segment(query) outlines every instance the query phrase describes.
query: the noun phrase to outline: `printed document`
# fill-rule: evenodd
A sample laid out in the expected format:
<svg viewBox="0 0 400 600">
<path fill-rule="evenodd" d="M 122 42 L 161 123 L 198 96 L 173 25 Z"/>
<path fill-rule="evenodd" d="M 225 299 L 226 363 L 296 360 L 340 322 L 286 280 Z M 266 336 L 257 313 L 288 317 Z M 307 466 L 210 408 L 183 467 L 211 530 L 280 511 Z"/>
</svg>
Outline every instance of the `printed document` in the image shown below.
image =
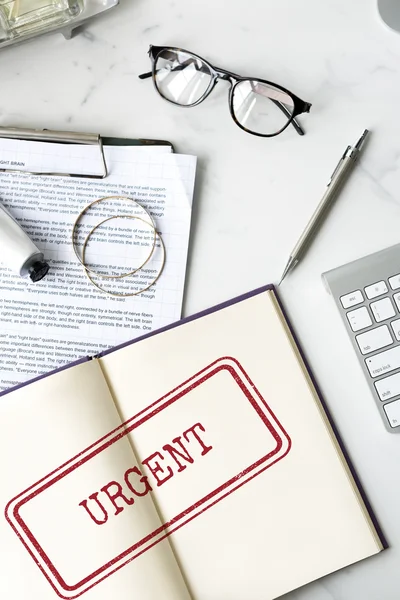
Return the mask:
<svg viewBox="0 0 400 600">
<path fill-rule="evenodd" d="M 0 173 L 0 201 L 17 220 L 44 255 L 50 266 L 49 274 L 40 282 L 34 283 L 20 277 L 0 264 L 0 390 L 4 390 L 85 356 L 93 356 L 104 350 L 164 326 L 179 319 L 181 314 L 196 164 L 196 157 L 172 154 L 169 147 L 147 148 L 104 147 L 110 175 L 104 180 L 78 177 L 34 175 L 16 171 Z M 70 169 L 77 173 L 79 167 L 87 174 L 99 172 L 99 151 L 97 147 L 0 140 L 0 168 L 50 172 L 65 169 L 66 151 Z M 93 282 L 115 295 L 106 294 L 98 290 L 89 279 L 74 253 L 72 243 L 72 229 L 77 216 L 89 204 L 103 197 L 114 197 L 94 206 L 82 220 L 76 240 L 81 254 L 83 241 L 95 225 L 111 216 L 116 218 L 100 226 L 93 234 L 86 249 L 85 260 L 93 271 L 114 278 L 106 279 L 92 275 Z M 164 257 L 161 243 L 141 206 L 149 212 L 165 247 L 165 265 L 159 280 L 152 284 L 162 268 Z M 121 279 L 114 277 L 137 269 L 144 263 L 144 267 L 130 277 Z M 124 295 L 148 288 L 141 294 L 128 297 Z M 136 200 L 139 205 L 126 201 L 126 197 Z M 145 262 L 154 247 L 150 261 Z"/>
</svg>

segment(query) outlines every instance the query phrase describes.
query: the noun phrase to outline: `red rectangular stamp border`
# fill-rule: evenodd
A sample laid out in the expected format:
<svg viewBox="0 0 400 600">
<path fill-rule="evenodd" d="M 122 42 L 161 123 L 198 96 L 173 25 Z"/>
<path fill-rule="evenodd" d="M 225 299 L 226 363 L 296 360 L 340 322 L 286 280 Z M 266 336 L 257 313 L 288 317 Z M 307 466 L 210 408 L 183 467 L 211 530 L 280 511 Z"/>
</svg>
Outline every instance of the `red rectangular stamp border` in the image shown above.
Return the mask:
<svg viewBox="0 0 400 600">
<path fill-rule="evenodd" d="M 120 425 L 74 457 L 12 499 L 5 508 L 5 516 L 9 524 L 59 596 L 68 600 L 78 597 L 127 564 L 212 506 L 286 456 L 292 447 L 290 438 L 239 362 L 231 357 L 223 357 L 213 362 L 164 396 Z M 68 585 L 64 580 L 18 512 L 23 505 L 107 448 L 127 435 L 142 424 L 184 396 L 191 390 L 197 387 L 222 370 L 228 371 L 276 441 L 276 446 L 272 451 L 208 494 L 191 506 L 110 561 L 74 585 Z"/>
</svg>

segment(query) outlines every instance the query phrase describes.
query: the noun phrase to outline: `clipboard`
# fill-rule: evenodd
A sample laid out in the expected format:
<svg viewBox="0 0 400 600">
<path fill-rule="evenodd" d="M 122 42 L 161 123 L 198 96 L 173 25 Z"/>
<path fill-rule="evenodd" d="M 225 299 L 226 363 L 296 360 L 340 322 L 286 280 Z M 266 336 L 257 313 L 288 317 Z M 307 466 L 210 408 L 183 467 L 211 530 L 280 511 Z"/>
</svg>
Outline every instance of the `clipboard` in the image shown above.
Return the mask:
<svg viewBox="0 0 400 600">
<path fill-rule="evenodd" d="M 173 144 L 165 140 L 143 139 L 118 138 L 112 137 L 103 137 L 99 134 L 76 132 L 71 132 L 43 129 L 31 129 L 8 127 L 0 127 L 0 138 L 23 140 L 28 141 L 49 142 L 54 143 L 73 144 L 94 145 L 98 146 L 99 152 L 99 161 L 102 171 L 99 175 L 88 174 L 31 172 L 28 172 L 33 175 L 53 175 L 76 177 L 85 177 L 95 179 L 105 179 L 108 175 L 108 171 L 106 159 L 104 152 L 104 146 L 114 145 L 119 146 L 170 146 L 173 153 L 174 149 Z M 1 168 L 0 172 L 12 172 L 17 171 L 17 169 Z"/>
</svg>

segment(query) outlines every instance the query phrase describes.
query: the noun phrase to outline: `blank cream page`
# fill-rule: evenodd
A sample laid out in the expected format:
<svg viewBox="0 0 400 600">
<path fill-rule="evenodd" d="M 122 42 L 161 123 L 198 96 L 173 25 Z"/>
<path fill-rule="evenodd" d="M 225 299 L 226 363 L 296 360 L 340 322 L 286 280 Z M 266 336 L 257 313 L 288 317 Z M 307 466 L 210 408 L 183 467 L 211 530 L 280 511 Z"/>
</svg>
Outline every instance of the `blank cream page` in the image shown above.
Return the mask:
<svg viewBox="0 0 400 600">
<path fill-rule="evenodd" d="M 150 497 L 142 498 L 125 486 L 136 486 L 138 466 L 129 440 L 123 433 L 121 422 L 98 362 L 90 361 L 65 370 L 8 394 L 0 399 L 0 442 L 1 472 L 0 501 L 3 516 L 0 520 L 0 577 L 1 595 L 10 600 L 51 600 L 82 597 L 88 600 L 106 600 L 110 598 L 148 600 L 187 600 L 189 595 L 168 542 L 157 545 L 151 554 L 135 550 L 138 541 L 161 525 Z M 124 491 L 119 483 L 121 474 L 127 473 Z M 126 504 L 131 510 L 122 510 Z"/>
<path fill-rule="evenodd" d="M 100 361 L 135 449 L 148 494 L 153 493 L 164 527 L 153 535 L 160 544 L 167 532 L 194 597 L 198 600 L 266 600 L 275 598 L 314 579 L 378 552 L 381 547 L 335 445 L 305 371 L 277 310 L 272 292 L 267 291 L 213 313 L 112 353 Z"/>
</svg>

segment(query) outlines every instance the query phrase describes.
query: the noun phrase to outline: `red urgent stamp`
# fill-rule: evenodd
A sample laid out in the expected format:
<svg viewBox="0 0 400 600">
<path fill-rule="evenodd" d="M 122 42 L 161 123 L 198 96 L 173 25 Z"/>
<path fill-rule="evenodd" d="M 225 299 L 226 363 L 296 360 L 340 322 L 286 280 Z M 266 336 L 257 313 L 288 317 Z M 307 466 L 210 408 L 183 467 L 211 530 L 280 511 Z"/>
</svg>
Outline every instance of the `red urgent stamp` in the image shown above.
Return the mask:
<svg viewBox="0 0 400 600">
<path fill-rule="evenodd" d="M 230 356 L 215 361 L 109 433 L 11 500 L 5 510 L 6 519 L 57 594 L 63 598 L 76 598 L 161 542 L 167 537 L 224 499 L 286 456 L 291 448 L 290 438 L 239 362 Z M 162 508 L 163 518 L 156 512 L 153 497 Z"/>
</svg>

